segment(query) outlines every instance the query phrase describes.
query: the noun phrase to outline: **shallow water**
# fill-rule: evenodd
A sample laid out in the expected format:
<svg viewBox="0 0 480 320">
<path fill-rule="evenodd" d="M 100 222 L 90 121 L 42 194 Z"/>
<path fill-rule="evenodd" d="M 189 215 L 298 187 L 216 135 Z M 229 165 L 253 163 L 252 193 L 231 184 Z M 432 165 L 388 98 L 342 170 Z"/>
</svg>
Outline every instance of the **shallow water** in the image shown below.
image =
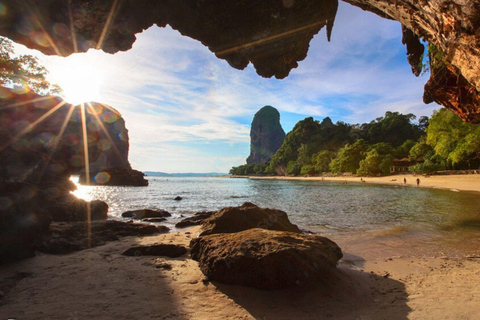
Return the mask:
<svg viewBox="0 0 480 320">
<path fill-rule="evenodd" d="M 188 216 L 198 211 L 215 210 L 228 206 L 236 206 L 248 201 L 263 207 L 277 208 L 285 211 L 292 222 L 303 228 L 322 233 L 340 244 L 344 249 L 360 253 L 364 256 L 459 256 L 480 254 L 480 195 L 436 189 L 354 183 L 344 184 L 339 182 L 311 181 L 261 180 L 218 178 L 176 178 L 148 177 L 150 183 L 149 187 L 94 187 L 80 186 L 75 195 L 88 200 L 97 199 L 108 202 L 110 218 L 121 219 L 121 213 L 128 210 L 148 208 L 164 209 L 172 213 L 172 218 L 165 224 L 171 227 L 184 216 Z M 180 201 L 172 200 L 178 195 L 184 199 Z"/>
</svg>

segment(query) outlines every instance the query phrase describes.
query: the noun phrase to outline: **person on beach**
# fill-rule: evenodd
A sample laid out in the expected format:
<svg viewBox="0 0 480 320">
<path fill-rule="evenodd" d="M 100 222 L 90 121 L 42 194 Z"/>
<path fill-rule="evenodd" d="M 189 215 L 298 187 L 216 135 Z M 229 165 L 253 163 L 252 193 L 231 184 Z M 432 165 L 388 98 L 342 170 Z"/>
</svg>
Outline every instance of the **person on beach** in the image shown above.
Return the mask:
<svg viewBox="0 0 480 320">
<path fill-rule="evenodd" d="M 406 179 L 405 177 L 403 180 L 405 185 L 406 185 L 407 180 Z"/>
<path fill-rule="evenodd" d="M 420 183 L 420 179 L 418 178 L 416 179 L 417 187 L 418 187 Z"/>
</svg>

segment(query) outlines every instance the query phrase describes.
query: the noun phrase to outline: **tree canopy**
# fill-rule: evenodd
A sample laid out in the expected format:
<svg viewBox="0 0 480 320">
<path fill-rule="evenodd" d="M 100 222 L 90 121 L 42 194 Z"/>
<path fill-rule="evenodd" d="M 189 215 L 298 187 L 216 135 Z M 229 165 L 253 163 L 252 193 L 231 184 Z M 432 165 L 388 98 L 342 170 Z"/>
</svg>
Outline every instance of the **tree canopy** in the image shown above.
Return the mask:
<svg viewBox="0 0 480 320">
<path fill-rule="evenodd" d="M 480 159 L 480 124 L 471 124 L 463 121 L 452 112 L 447 109 L 442 109 L 434 112 L 429 122 L 429 126 L 426 130 L 427 134 L 426 138 L 426 142 L 445 163 L 446 166 L 453 166 L 460 163 L 476 159 Z"/>
<path fill-rule="evenodd" d="M 37 58 L 31 55 L 25 55 L 15 56 L 12 42 L 6 38 L 0 36 L 0 85 L 5 86 L 20 86 L 32 90 L 37 93 L 42 95 L 58 93 L 60 89 L 58 86 L 50 84 L 46 79 L 48 72 L 45 67 L 40 65 Z"/>
<path fill-rule="evenodd" d="M 250 172 L 257 174 L 298 175 L 315 175 L 329 173 L 355 173 L 361 175 L 387 175 L 395 161 L 409 164 L 410 170 L 421 173 L 429 173 L 445 169 L 475 169 L 480 167 L 480 125 L 475 125 L 464 122 L 452 112 L 446 109 L 434 112 L 431 118 L 424 116 L 420 117 L 418 123 L 412 121 L 417 118 L 412 114 L 403 114 L 396 112 L 386 112 L 384 117 L 380 117 L 368 123 L 351 125 L 340 122 L 334 124 L 329 117 L 320 122 L 310 117 L 298 122 L 291 132 L 287 134 L 285 141 L 269 163 L 265 164 L 265 169 L 242 166 L 232 168 L 232 172 L 239 174 Z"/>
</svg>

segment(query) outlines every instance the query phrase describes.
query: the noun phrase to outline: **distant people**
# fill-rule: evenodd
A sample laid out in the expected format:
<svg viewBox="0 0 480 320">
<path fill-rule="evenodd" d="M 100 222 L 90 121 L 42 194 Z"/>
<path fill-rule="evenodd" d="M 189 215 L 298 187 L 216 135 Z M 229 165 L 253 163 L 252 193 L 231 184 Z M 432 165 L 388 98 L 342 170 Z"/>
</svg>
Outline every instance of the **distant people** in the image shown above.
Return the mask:
<svg viewBox="0 0 480 320">
<path fill-rule="evenodd" d="M 420 183 L 420 179 L 418 177 L 416 180 L 417 187 L 418 187 Z"/>
<path fill-rule="evenodd" d="M 405 177 L 403 180 L 405 185 L 407 181 Z"/>
</svg>

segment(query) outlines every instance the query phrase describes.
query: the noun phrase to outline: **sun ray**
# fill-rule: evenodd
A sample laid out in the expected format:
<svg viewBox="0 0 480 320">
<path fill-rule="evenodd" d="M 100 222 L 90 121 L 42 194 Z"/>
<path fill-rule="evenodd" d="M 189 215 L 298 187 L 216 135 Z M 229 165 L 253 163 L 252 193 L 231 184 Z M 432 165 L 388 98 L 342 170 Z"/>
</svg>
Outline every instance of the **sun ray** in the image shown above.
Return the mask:
<svg viewBox="0 0 480 320">
<path fill-rule="evenodd" d="M 320 25 L 325 25 L 326 21 L 320 21 L 291 30 L 264 38 L 240 45 L 231 48 L 216 52 L 215 55 L 219 56 L 231 53 L 238 50 L 244 49 L 270 41 L 278 39 L 286 36 L 306 30 Z"/>
<path fill-rule="evenodd" d="M 33 98 L 35 99 L 30 99 L 26 101 L 23 101 L 15 103 L 9 104 L 5 106 L 0 107 L 0 110 L 12 108 L 20 106 L 25 105 L 36 102 L 47 100 L 53 98 L 50 96 L 42 96 L 44 97 Z"/>
<path fill-rule="evenodd" d="M 82 134 L 83 136 L 84 158 L 85 171 L 86 181 L 87 186 L 89 186 L 90 182 L 89 158 L 88 143 L 86 116 L 85 103 L 82 103 L 80 107 L 81 109 Z M 91 246 L 91 209 L 90 202 L 87 202 L 87 241 L 87 247 L 90 248 Z"/>
<path fill-rule="evenodd" d="M 88 104 L 87 102 L 88 109 L 92 115 L 96 118 L 97 122 L 104 133 L 106 137 L 109 141 L 113 147 L 115 152 L 119 158 L 122 158 L 120 152 L 117 147 L 103 123 L 94 109 L 90 102 Z"/>
<path fill-rule="evenodd" d="M 69 0 L 68 5 L 68 9 L 70 25 L 70 30 L 72 38 L 72 41 L 74 53 L 77 53 L 78 51 L 78 46 L 77 41 L 74 24 L 72 8 L 71 6 L 72 4 L 72 0 Z"/>
<path fill-rule="evenodd" d="M 105 38 L 111 23 L 114 16 L 115 11 L 118 3 L 118 0 L 114 0 L 114 3 L 113 3 L 108 16 L 107 20 L 105 24 L 98 42 L 96 48 L 97 50 L 102 49 L 103 42 Z"/>
<path fill-rule="evenodd" d="M 52 39 L 49 33 L 48 33 L 32 8 L 33 6 L 30 4 L 24 2 L 26 1 L 23 1 L 25 6 L 44 35 L 48 42 L 55 52 L 55 54 L 59 56 L 63 56 L 63 55 L 58 48 Z"/>
<path fill-rule="evenodd" d="M 36 126 L 47 118 L 59 109 L 64 105 L 67 103 L 63 101 L 59 103 L 54 107 L 45 113 L 32 123 L 27 126 L 21 131 L 18 133 L 11 139 L 2 145 L 0 147 L 0 151 L 4 150 L 7 147 L 24 135 L 33 130 Z"/>
<path fill-rule="evenodd" d="M 40 176 L 39 174 L 40 180 L 43 176 L 43 175 L 52 159 L 61 140 L 67 127 L 69 121 L 72 115 L 75 108 L 73 105 L 70 105 L 70 108 L 65 118 L 58 134 L 56 138 L 54 138 L 54 144 L 52 147 L 46 162 L 41 171 Z"/>
</svg>

